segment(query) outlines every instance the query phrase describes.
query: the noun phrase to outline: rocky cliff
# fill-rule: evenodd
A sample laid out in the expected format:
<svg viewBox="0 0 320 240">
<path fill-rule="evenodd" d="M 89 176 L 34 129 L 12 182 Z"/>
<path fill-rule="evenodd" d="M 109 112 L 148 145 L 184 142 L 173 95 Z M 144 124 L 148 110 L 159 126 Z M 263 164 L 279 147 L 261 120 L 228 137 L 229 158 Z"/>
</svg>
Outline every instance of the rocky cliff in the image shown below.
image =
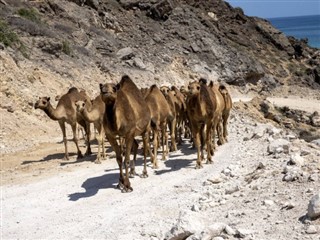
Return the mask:
<svg viewBox="0 0 320 240">
<path fill-rule="evenodd" d="M 234 8 L 224 1 L 168 0 L 157 1 L 117 0 L 36 0 L 32 1 L 14 0 L 0 0 L 0 30 L 1 112 L 4 122 L 8 123 L 7 128 L 2 130 L 2 138 L 8 137 L 12 133 L 20 133 L 27 141 L 28 137 L 22 134 L 20 129 L 27 125 L 42 129 L 43 133 L 47 132 L 44 126 L 40 126 L 38 118 L 44 115 L 31 109 L 37 96 L 54 96 L 63 93 L 71 86 L 83 88 L 93 97 L 99 92 L 98 84 L 107 81 L 118 81 L 120 76 L 125 73 L 131 75 L 140 87 L 149 86 L 154 83 L 182 85 L 201 76 L 216 81 L 222 81 L 234 86 L 240 91 L 250 91 L 271 94 L 288 94 L 297 91 L 298 87 L 310 89 L 319 89 L 320 57 L 319 50 L 309 47 L 306 42 L 287 37 L 264 19 L 245 16 L 241 8 Z M 37 119 L 31 119 L 30 114 L 37 115 Z M 13 118 L 20 120 L 11 124 Z"/>
</svg>

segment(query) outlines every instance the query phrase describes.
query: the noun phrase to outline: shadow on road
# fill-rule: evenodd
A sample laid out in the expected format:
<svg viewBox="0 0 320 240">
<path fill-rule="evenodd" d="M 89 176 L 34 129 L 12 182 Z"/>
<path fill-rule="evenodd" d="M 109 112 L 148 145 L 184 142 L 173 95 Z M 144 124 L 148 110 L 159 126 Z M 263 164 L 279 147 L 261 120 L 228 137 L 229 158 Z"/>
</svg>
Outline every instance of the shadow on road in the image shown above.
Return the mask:
<svg viewBox="0 0 320 240">
<path fill-rule="evenodd" d="M 91 197 L 97 194 L 100 189 L 115 188 L 118 183 L 119 177 L 119 173 L 109 173 L 101 176 L 90 178 L 85 181 L 82 185 L 81 187 L 85 189 L 85 192 L 81 192 L 73 193 L 68 195 L 70 201 L 76 201 L 82 198 L 86 198 Z"/>
</svg>

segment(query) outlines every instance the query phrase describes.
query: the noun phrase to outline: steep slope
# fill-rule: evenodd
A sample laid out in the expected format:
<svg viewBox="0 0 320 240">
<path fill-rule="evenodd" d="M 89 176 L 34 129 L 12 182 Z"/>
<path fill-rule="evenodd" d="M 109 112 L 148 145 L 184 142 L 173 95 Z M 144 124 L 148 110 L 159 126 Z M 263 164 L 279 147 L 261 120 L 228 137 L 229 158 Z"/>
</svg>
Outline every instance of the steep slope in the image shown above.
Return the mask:
<svg viewBox="0 0 320 240">
<path fill-rule="evenodd" d="M 23 148 L 47 137 L 48 132 L 52 136 L 59 136 L 57 125 L 41 113 L 33 110 L 33 104 L 38 96 L 53 96 L 66 92 L 68 87 L 73 86 L 86 89 L 91 98 L 98 94 L 98 84 L 107 81 L 118 81 L 120 76 L 125 73 L 131 75 L 140 87 L 166 83 L 182 85 L 190 80 L 203 76 L 215 81 L 224 81 L 236 86 L 238 91 L 245 91 L 284 94 L 314 94 L 311 89 L 319 89 L 319 54 L 303 42 L 292 38 L 288 39 L 265 20 L 245 16 L 240 8 L 235 9 L 223 1 L 174 1 L 98 0 L 69 0 L 26 1 L 18 0 L 7 1 L 1 0 L 0 23 L 1 36 L 0 40 L 1 102 L 0 107 L 3 125 L 1 135 L 3 139 L 2 147 L 7 151 L 15 144 Z M 37 130 L 36 139 L 31 140 L 27 133 L 30 126 Z"/>
</svg>

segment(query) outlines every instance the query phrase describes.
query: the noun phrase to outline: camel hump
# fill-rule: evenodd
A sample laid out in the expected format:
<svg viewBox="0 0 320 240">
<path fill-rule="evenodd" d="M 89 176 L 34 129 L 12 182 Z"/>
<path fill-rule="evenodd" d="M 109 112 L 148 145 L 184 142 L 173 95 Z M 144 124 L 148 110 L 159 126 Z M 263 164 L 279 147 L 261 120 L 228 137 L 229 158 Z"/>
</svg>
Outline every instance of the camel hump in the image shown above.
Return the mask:
<svg viewBox="0 0 320 240">
<path fill-rule="evenodd" d="M 70 94 L 68 93 L 78 92 L 78 89 L 75 87 L 71 87 L 68 91 L 67 93 Z"/>
<path fill-rule="evenodd" d="M 154 84 L 150 87 L 150 91 L 153 91 L 154 89 L 158 89 L 157 85 L 155 84 Z"/>
<path fill-rule="evenodd" d="M 121 79 L 119 85 L 120 83 L 121 88 L 124 84 L 132 84 L 130 83 L 134 84 L 131 78 L 127 75 L 123 75 Z"/>
</svg>

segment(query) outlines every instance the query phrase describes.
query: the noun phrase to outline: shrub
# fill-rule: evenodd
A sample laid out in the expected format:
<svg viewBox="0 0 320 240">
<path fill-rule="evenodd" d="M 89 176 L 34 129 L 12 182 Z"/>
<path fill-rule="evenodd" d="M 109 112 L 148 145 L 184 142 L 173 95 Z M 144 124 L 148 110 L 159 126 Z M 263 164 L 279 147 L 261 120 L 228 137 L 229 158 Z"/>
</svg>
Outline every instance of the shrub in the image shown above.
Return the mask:
<svg viewBox="0 0 320 240">
<path fill-rule="evenodd" d="M 62 52 L 70 56 L 72 54 L 72 50 L 68 41 L 63 41 L 62 44 Z"/>
<path fill-rule="evenodd" d="M 41 21 L 39 13 L 33 8 L 30 9 L 26 8 L 22 8 L 20 9 L 19 9 L 17 13 L 22 17 L 26 19 L 30 20 L 36 23 L 41 23 Z"/>
<path fill-rule="evenodd" d="M 0 20 L 0 42 L 2 42 L 6 47 L 10 46 L 11 47 L 15 44 L 20 43 L 19 39 L 17 34 L 10 29 L 6 23 Z"/>
<path fill-rule="evenodd" d="M 4 22 L 0 20 L 0 42 L 1 42 L 7 47 L 16 47 L 21 53 L 24 57 L 28 58 L 29 56 L 26 46 L 23 43 L 19 38 L 17 34 L 12 30 L 9 27 L 6 22 Z"/>
</svg>

